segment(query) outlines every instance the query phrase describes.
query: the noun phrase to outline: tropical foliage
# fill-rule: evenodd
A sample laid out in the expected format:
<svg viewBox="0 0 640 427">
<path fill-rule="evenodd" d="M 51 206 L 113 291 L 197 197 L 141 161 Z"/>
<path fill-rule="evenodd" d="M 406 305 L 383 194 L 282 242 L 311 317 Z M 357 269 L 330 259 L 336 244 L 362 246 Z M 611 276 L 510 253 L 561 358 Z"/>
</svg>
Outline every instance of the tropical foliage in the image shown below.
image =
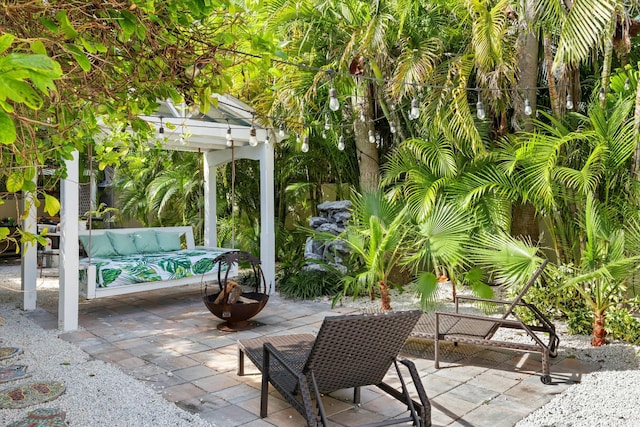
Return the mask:
<svg viewBox="0 0 640 427">
<path fill-rule="evenodd" d="M 482 0 L 440 1 L 277 1 L 234 3 L 196 0 L 160 2 L 132 1 L 126 9 L 113 2 L 80 2 L 11 3 L 4 10 L 0 49 L 0 162 L 8 191 L 35 192 L 34 178 L 45 165 L 58 164 L 74 150 L 91 146 L 100 167 L 127 159 L 118 170 L 123 214 L 147 224 L 199 223 L 202 203 L 199 159 L 193 155 L 162 154 L 135 150 L 149 130 L 136 116 L 153 109 L 158 98 L 197 103 L 205 111 L 212 92 L 229 90 L 252 104 L 266 127 L 287 131 L 276 151 L 276 214 L 278 221 L 278 259 L 294 274 L 305 235 L 296 230 L 324 197 L 327 183 L 334 186 L 337 199 L 354 196 L 354 221 L 342 237 L 352 249 L 352 267 L 340 294 L 380 293 L 384 309 L 390 307 L 387 293 L 395 268 L 409 269 L 415 279 L 424 305 L 431 299 L 440 277 L 471 286 L 475 292 L 486 292 L 488 283 L 515 287 L 536 267 L 542 254 L 552 260 L 544 283 L 560 304 L 565 291 L 582 300 L 575 307 L 549 308 L 569 317 L 588 308 L 594 319 L 594 344 L 602 343 L 608 312 L 621 324 L 638 305 L 638 285 L 634 273 L 640 253 L 638 175 L 640 171 L 640 90 L 637 67 L 640 57 L 636 36 L 639 3 L 592 0 L 573 2 Z M 220 229 L 229 231 L 225 238 L 251 245 L 258 233 L 254 164 L 239 163 L 235 205 L 228 199 L 229 169 L 221 169 L 219 178 Z M 98 141 L 93 137 L 99 128 L 98 115 L 119 130 Z M 43 199 L 49 213 L 58 209 L 57 200 L 48 195 Z M 329 94 L 337 93 L 340 109 L 329 108 Z"/>
</svg>

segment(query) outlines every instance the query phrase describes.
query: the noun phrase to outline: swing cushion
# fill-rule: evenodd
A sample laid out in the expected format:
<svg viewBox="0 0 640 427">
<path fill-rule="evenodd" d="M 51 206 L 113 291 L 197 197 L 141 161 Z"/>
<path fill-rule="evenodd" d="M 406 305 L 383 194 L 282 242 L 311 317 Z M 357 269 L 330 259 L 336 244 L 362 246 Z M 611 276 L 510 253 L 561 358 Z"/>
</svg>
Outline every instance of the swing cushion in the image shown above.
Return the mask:
<svg viewBox="0 0 640 427">
<path fill-rule="evenodd" d="M 132 234 L 134 243 L 139 253 L 158 253 L 162 251 L 157 239 L 155 230 L 145 230 L 143 231 L 137 231 Z"/>
<path fill-rule="evenodd" d="M 116 233 L 106 232 L 105 234 L 107 235 L 115 251 L 115 255 L 125 256 L 132 255 L 138 253 L 138 251 L 134 243 L 133 238 L 131 234 Z"/>
<path fill-rule="evenodd" d="M 180 237 L 180 233 L 176 232 L 156 232 L 156 235 L 158 243 L 162 252 L 166 252 L 175 251 L 182 249 Z"/>
<path fill-rule="evenodd" d="M 107 235 L 95 235 L 91 236 L 91 240 L 89 235 L 84 235 L 79 237 L 80 240 L 88 256 L 102 258 L 106 258 L 118 255 L 109 238 Z M 89 241 L 92 243 L 89 246 Z"/>
</svg>

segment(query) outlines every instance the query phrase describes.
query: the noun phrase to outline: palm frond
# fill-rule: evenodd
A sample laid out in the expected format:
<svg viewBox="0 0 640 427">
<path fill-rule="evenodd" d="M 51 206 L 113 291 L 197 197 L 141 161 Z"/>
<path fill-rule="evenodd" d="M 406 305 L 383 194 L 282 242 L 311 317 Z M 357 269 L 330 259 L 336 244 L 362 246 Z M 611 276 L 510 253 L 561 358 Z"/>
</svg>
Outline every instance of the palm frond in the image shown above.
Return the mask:
<svg viewBox="0 0 640 427">
<path fill-rule="evenodd" d="M 592 52 L 602 48 L 603 41 L 611 37 L 611 23 L 615 16 L 615 8 L 616 2 L 612 0 L 576 0 L 572 5 L 563 24 L 554 63 L 554 68 L 564 63 L 576 65 L 587 60 Z"/>
</svg>

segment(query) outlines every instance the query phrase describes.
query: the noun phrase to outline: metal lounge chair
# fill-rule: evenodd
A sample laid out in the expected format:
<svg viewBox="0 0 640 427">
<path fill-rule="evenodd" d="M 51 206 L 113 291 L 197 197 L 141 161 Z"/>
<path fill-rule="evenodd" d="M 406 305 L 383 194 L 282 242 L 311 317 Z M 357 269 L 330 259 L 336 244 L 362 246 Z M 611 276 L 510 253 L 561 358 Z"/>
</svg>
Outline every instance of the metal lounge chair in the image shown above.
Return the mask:
<svg viewBox="0 0 640 427">
<path fill-rule="evenodd" d="M 244 375 L 244 355 L 248 357 L 262 373 L 261 406 L 260 415 L 263 419 L 267 415 L 268 388 L 270 383 L 306 420 L 308 426 L 328 425 L 327 416 L 322 403 L 321 394 L 354 387 L 354 403 L 360 403 L 360 386 L 374 385 L 407 405 L 408 415 L 404 418 L 398 418 L 367 425 L 380 426 L 411 422 L 414 426 L 429 426 L 431 414 L 430 404 L 415 366 L 412 361 L 396 359 L 422 312 L 418 310 L 364 315 L 332 316 L 325 318 L 317 335 L 303 334 L 264 337 L 238 341 L 239 355 L 238 375 Z M 386 383 L 383 379 L 393 364 L 401 386 L 400 391 Z M 413 400 L 401 371 L 401 364 L 410 374 L 420 402 Z M 317 411 L 311 402 L 314 398 Z"/>
<path fill-rule="evenodd" d="M 439 369 L 439 341 L 447 341 L 455 344 L 460 343 L 542 353 L 542 372 L 541 381 L 545 384 L 551 384 L 549 357 L 556 357 L 559 343 L 559 338 L 552 323 L 535 307 L 524 300 L 524 295 L 541 274 L 548 261 L 545 259 L 513 301 L 509 301 L 460 296 L 455 299 L 455 312 L 439 312 L 423 314 L 411 334 L 412 338 L 422 338 L 434 340 L 434 353 L 435 368 Z M 468 300 L 506 305 L 507 309 L 501 317 L 474 315 L 458 313 L 460 300 Z M 492 339 L 495 334 L 500 328 L 509 328 L 523 330 L 530 339 L 529 343 L 504 341 Z M 517 307 L 524 307 L 532 313 L 536 320 L 535 324 L 528 324 L 521 320 L 513 310 Z"/>
</svg>

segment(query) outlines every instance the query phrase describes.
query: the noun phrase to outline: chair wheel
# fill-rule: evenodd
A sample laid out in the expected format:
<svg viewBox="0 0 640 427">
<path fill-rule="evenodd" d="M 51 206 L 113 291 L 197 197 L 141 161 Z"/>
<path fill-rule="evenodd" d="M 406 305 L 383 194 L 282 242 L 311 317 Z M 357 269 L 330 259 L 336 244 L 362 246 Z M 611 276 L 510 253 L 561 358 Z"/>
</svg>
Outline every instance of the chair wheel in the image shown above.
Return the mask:
<svg viewBox="0 0 640 427">
<path fill-rule="evenodd" d="M 540 379 L 542 383 L 546 385 L 551 384 L 551 376 L 549 375 L 542 375 Z"/>
</svg>

